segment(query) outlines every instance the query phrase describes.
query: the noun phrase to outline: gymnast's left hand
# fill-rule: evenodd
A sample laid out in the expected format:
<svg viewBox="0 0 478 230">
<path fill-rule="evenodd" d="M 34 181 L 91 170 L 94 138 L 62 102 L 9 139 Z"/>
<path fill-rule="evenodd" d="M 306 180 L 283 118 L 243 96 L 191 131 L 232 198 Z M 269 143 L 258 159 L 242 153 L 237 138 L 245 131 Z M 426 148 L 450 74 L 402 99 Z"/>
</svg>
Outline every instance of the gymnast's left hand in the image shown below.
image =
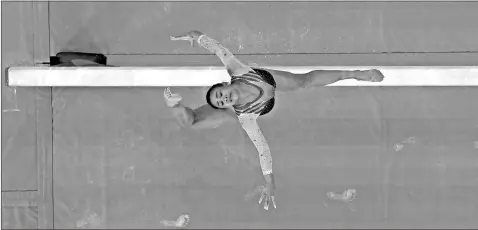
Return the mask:
<svg viewBox="0 0 478 230">
<path fill-rule="evenodd" d="M 174 41 L 181 40 L 189 41 L 191 46 L 194 47 L 195 42 L 198 42 L 198 38 L 202 35 L 204 34 L 202 33 L 194 30 L 182 35 L 176 36 L 171 36 L 170 39 Z"/>
<path fill-rule="evenodd" d="M 262 188 L 262 192 L 261 196 L 259 200 L 259 204 L 261 204 L 264 200 L 264 209 L 267 210 L 269 209 L 269 206 L 272 202 L 272 204 L 275 209 L 277 208 L 275 200 L 275 184 L 274 179 L 272 173 L 271 174 L 265 175 L 266 183 L 267 184 L 263 187 Z"/>
</svg>

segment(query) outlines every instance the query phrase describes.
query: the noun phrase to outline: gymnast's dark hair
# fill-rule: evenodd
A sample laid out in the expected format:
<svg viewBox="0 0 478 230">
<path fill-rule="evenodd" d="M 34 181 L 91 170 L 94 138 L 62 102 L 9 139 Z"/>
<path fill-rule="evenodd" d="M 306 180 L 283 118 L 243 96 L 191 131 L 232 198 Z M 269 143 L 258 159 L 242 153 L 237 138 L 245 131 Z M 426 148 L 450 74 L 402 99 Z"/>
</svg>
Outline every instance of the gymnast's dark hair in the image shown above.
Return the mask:
<svg viewBox="0 0 478 230">
<path fill-rule="evenodd" d="M 222 83 L 218 83 L 210 87 L 206 94 L 206 101 L 209 105 L 215 109 L 221 109 L 223 108 L 219 108 L 212 103 L 210 99 L 210 97 L 212 90 L 218 87 L 224 86 L 224 84 Z M 273 108 L 275 104 L 275 98 L 271 98 L 271 99 L 267 101 L 265 106 L 263 110 L 261 111 L 260 116 L 265 115 L 270 112 Z"/>
</svg>

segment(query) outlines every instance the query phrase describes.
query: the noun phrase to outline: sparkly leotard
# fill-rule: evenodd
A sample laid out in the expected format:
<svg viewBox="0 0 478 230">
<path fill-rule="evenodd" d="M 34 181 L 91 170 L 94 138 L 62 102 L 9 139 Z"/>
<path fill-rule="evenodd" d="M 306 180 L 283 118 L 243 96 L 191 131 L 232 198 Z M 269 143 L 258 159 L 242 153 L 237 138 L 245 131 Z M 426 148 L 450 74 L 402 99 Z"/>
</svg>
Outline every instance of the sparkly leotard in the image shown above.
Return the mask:
<svg viewBox="0 0 478 230">
<path fill-rule="evenodd" d="M 237 115 L 246 114 L 244 113 L 258 114 L 260 115 L 266 108 L 269 102 L 274 98 L 275 94 L 275 90 L 276 84 L 271 74 L 265 70 L 253 68 L 251 71 L 240 76 L 232 76 L 231 83 L 240 82 L 254 87 L 258 89 L 260 93 L 258 97 L 254 100 L 243 105 L 235 105 L 234 109 Z"/>
</svg>

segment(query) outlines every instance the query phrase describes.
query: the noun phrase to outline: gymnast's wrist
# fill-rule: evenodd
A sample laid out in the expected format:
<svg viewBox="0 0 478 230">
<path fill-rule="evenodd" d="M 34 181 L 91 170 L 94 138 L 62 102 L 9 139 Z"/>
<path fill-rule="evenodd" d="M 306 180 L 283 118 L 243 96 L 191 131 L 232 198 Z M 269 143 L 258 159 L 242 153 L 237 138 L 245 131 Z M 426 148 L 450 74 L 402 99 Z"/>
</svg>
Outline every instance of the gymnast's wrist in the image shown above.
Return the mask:
<svg viewBox="0 0 478 230">
<path fill-rule="evenodd" d="M 196 40 L 199 45 L 200 43 L 200 41 L 205 35 L 201 33 L 200 34 L 197 38 Z"/>
<path fill-rule="evenodd" d="M 264 173 L 264 177 L 267 184 L 271 184 L 273 185 L 275 184 L 274 179 L 272 172 L 272 171 L 267 174 Z"/>
<path fill-rule="evenodd" d="M 179 101 L 177 103 L 170 106 L 170 108 L 183 108 L 185 107 L 181 105 Z"/>
</svg>

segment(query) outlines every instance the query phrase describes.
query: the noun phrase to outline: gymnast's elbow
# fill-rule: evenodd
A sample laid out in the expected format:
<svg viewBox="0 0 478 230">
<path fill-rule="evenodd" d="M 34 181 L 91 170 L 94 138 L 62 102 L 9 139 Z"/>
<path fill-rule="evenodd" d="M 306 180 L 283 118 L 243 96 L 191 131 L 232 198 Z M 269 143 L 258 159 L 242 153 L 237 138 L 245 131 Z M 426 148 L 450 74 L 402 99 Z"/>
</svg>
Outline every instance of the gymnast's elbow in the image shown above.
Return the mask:
<svg viewBox="0 0 478 230">
<path fill-rule="evenodd" d="M 192 128 L 194 126 L 194 122 L 195 123 L 193 118 L 189 117 L 186 118 L 182 119 L 181 119 L 179 123 L 180 126 L 184 128 Z"/>
<path fill-rule="evenodd" d="M 183 110 L 181 111 L 177 111 L 175 114 L 176 121 L 179 126 L 183 128 L 190 128 L 194 125 L 196 116 L 194 113 L 194 111 L 189 108 L 185 107 L 181 109 Z"/>
<path fill-rule="evenodd" d="M 176 117 L 176 123 L 182 128 L 190 128 L 192 127 L 194 122 L 193 121 L 192 119 L 188 118 L 180 117 Z"/>
</svg>

